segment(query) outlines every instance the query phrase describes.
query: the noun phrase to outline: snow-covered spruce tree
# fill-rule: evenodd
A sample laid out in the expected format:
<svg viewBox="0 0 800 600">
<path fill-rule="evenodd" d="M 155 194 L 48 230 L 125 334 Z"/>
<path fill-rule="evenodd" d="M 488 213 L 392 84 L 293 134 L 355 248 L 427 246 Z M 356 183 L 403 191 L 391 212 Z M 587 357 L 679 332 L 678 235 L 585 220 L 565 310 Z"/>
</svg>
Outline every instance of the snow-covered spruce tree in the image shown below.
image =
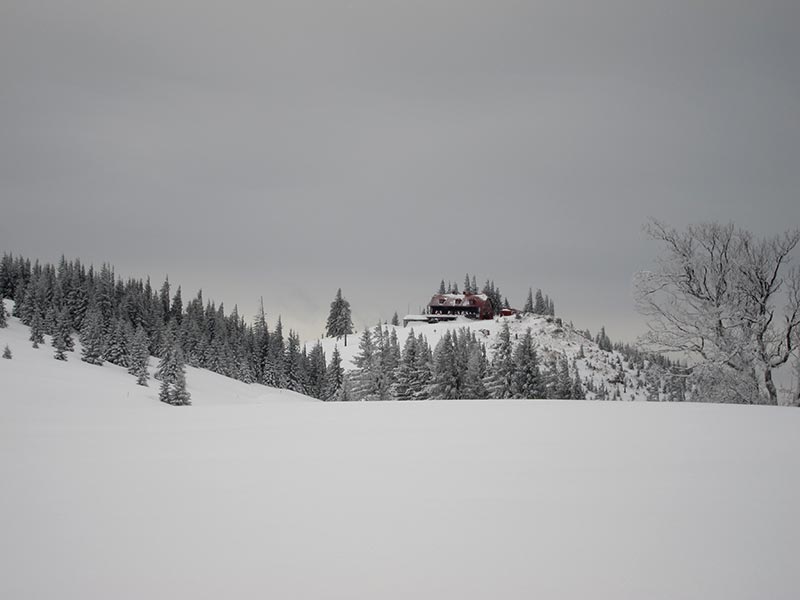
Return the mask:
<svg viewBox="0 0 800 600">
<path fill-rule="evenodd" d="M 52 345 L 54 349 L 54 359 L 59 360 L 66 361 L 67 357 L 66 352 L 72 350 L 71 328 L 69 324 L 69 315 L 67 309 L 65 308 L 60 311 L 56 320 L 52 337 Z"/>
<path fill-rule="evenodd" d="M 529 314 L 534 312 L 534 302 L 533 297 L 532 288 L 529 288 L 529 290 L 527 298 L 523 308 L 523 312 Z"/>
<path fill-rule="evenodd" d="M 426 400 L 430 398 L 430 393 L 432 381 L 432 352 L 430 347 L 422 333 L 418 333 L 416 347 L 417 347 L 414 365 L 414 374 L 412 382 L 412 395 L 414 400 Z"/>
<path fill-rule="evenodd" d="M 183 354 L 176 342 L 173 342 L 171 346 L 164 349 L 163 355 L 159 368 L 158 378 L 161 382 L 159 393 L 159 400 L 175 406 L 191 405 L 190 395 L 186 388 L 185 369 Z"/>
<path fill-rule="evenodd" d="M 2 300 L 2 296 L 0 296 L 0 328 L 6 328 L 8 323 L 7 318 L 7 314 Z"/>
<path fill-rule="evenodd" d="M 307 393 L 313 397 L 323 400 L 326 374 L 326 358 L 321 343 L 317 342 L 312 348 L 308 355 L 307 378 Z"/>
<path fill-rule="evenodd" d="M 581 400 L 586 398 L 585 394 L 579 373 L 576 365 L 573 363 L 574 376 L 572 385 L 571 396 L 572 399 Z"/>
<path fill-rule="evenodd" d="M 179 347 L 175 339 L 172 326 L 170 326 L 165 333 L 164 341 L 159 361 L 155 375 L 155 379 L 172 383 L 176 380 L 179 361 L 177 355 L 177 350 Z"/>
<path fill-rule="evenodd" d="M 64 350 L 71 352 L 74 351 L 74 341 L 72 335 L 71 317 L 68 309 L 65 305 L 59 312 L 56 321 L 55 330 L 53 335 L 59 337 L 64 346 Z"/>
<path fill-rule="evenodd" d="M 265 363 L 263 384 L 272 387 L 281 388 L 285 387 L 284 362 L 284 340 L 282 330 L 282 321 L 279 315 L 274 331 L 270 334 L 268 351 Z"/>
<path fill-rule="evenodd" d="M 121 319 L 111 320 L 110 329 L 111 333 L 105 356 L 106 360 L 112 364 L 125 367 L 129 367 L 129 352 L 128 343 L 129 333 L 126 329 L 124 322 Z"/>
<path fill-rule="evenodd" d="M 44 344 L 43 322 L 39 312 L 35 311 L 30 322 L 30 332 L 31 332 L 29 340 L 31 341 L 34 348 L 38 348 L 40 344 Z"/>
<path fill-rule="evenodd" d="M 487 388 L 492 398 L 499 399 L 513 398 L 514 394 L 514 378 L 515 366 L 513 358 L 512 344 L 509 327 L 508 323 L 504 321 L 499 336 L 498 341 L 495 345 L 491 368 L 487 383 Z"/>
<path fill-rule="evenodd" d="M 400 324 L 399 317 L 397 311 L 395 311 L 393 315 L 391 320 L 391 324 L 394 326 L 399 326 Z"/>
<path fill-rule="evenodd" d="M 545 302 L 543 294 L 541 289 L 537 289 L 535 296 L 535 299 L 532 312 L 536 314 L 543 315 L 547 313 L 548 308 Z"/>
<path fill-rule="evenodd" d="M 537 399 L 545 396 L 538 364 L 538 358 L 533 343 L 531 329 L 529 328 L 514 350 L 513 359 L 515 369 L 513 375 L 513 397 L 524 399 Z"/>
<path fill-rule="evenodd" d="M 149 377 L 148 369 L 149 357 L 150 357 L 147 336 L 143 327 L 139 325 L 130 343 L 130 357 L 128 371 L 130 374 L 136 377 L 138 385 L 147 386 Z"/>
<path fill-rule="evenodd" d="M 334 337 L 339 338 L 352 333 L 353 328 L 350 305 L 348 301 L 342 297 L 342 293 L 341 288 L 339 288 L 333 301 L 331 304 L 329 316 L 327 321 L 326 334 L 329 337 Z"/>
<path fill-rule="evenodd" d="M 472 290 L 470 278 L 468 272 L 465 276 L 464 284 L 463 286 L 463 290 L 464 294 L 468 294 L 473 293 L 475 292 Z"/>
<path fill-rule="evenodd" d="M 353 399 L 358 401 L 371 400 L 377 399 L 379 395 L 376 351 L 373 341 L 373 337 L 370 328 L 365 327 L 359 342 L 359 353 L 353 358 L 354 368 L 350 375 Z"/>
<path fill-rule="evenodd" d="M 344 382 L 344 371 L 341 365 L 341 356 L 336 345 L 335 345 L 326 371 L 322 398 L 326 401 L 340 401 L 345 399 L 343 386 Z"/>
<path fill-rule="evenodd" d="M 447 293 L 447 290 L 445 286 L 445 282 L 443 278 L 440 283 L 440 285 L 437 292 L 439 294 L 443 294 Z"/>
<path fill-rule="evenodd" d="M 8 345 L 5 345 L 4 350 L 2 356 L 2 358 L 7 359 L 12 359 L 13 356 L 11 351 Z"/>
<path fill-rule="evenodd" d="M 572 395 L 572 389 L 573 383 L 569 368 L 569 362 L 566 355 L 562 355 L 558 360 L 557 389 L 556 393 L 558 399 L 571 399 Z"/>
<path fill-rule="evenodd" d="M 431 397 L 435 399 L 456 399 L 460 397 L 459 380 L 459 375 L 456 362 L 455 350 L 450 330 L 448 330 L 438 343 L 433 354 L 433 384 L 431 392 Z"/>
<path fill-rule="evenodd" d="M 397 400 L 406 401 L 413 399 L 413 386 L 415 371 L 414 365 L 417 352 L 417 341 L 412 328 L 409 332 L 405 342 L 401 356 L 401 360 L 396 369 L 395 376 L 395 381 L 392 392 L 393 397 Z"/>
<path fill-rule="evenodd" d="M 301 353 L 299 337 L 294 331 L 290 330 L 287 339 L 287 343 L 285 365 L 285 375 L 288 389 L 302 394 L 306 394 L 306 375 Z"/>
<path fill-rule="evenodd" d="M 487 364 L 485 352 L 485 347 L 480 343 L 473 339 L 467 348 L 467 360 L 463 377 L 462 398 L 473 399 L 486 399 L 488 395 L 484 382 L 486 376 Z"/>
<path fill-rule="evenodd" d="M 83 326 L 80 333 L 80 340 L 82 347 L 82 355 L 81 360 L 90 364 L 101 365 L 104 363 L 105 341 L 101 315 L 96 308 L 90 308 L 85 316 Z"/>
</svg>

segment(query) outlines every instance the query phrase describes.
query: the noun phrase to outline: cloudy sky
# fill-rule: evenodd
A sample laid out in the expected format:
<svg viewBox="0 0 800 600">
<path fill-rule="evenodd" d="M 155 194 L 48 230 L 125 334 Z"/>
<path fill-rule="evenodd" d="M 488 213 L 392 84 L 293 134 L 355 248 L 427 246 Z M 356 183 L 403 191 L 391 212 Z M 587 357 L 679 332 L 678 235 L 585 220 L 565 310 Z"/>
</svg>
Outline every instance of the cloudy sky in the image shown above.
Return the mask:
<svg viewBox="0 0 800 600">
<path fill-rule="evenodd" d="M 651 216 L 679 225 L 701 220 L 730 220 L 763 234 L 800 224 L 800 2 L 763 0 L 499 1 L 373 0 L 268 2 L 4 0 L 0 5 L 0 249 L 53 261 L 61 255 L 115 264 L 119 274 L 183 283 L 184 298 L 198 290 L 251 316 L 261 294 L 272 319 L 279 313 L 307 338 L 321 331 L 335 288 L 342 286 L 359 325 L 422 306 L 443 277 L 462 282 L 465 271 L 494 280 L 515 305 L 522 304 L 528 286 L 541 287 L 555 298 L 558 313 L 593 331 L 606 323 L 613 337 L 633 339 L 643 326 L 631 303 L 631 275 L 651 265 L 657 249 L 642 234 L 641 225 Z"/>
</svg>

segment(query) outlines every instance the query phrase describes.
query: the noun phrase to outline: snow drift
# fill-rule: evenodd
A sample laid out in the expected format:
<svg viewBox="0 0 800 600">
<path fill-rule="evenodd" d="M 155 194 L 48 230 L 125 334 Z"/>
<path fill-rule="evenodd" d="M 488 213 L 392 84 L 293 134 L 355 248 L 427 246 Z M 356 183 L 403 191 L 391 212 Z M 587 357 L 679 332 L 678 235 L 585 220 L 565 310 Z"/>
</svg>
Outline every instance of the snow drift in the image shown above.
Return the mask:
<svg viewBox="0 0 800 600">
<path fill-rule="evenodd" d="M 25 328 L 12 318 L 11 328 L 0 330 L 0 348 L 8 342 L 16 357 L 0 361 L 0 598 L 116 599 L 241 597 L 327 599 L 645 598 L 794 599 L 800 586 L 796 557 L 800 535 L 800 412 L 787 408 L 692 404 L 609 403 L 562 401 L 477 401 L 394 403 L 323 403 L 191 369 L 187 371 L 194 407 L 177 409 L 157 402 L 157 387 L 139 388 L 123 368 L 54 361 L 50 346 L 30 349 Z"/>
</svg>

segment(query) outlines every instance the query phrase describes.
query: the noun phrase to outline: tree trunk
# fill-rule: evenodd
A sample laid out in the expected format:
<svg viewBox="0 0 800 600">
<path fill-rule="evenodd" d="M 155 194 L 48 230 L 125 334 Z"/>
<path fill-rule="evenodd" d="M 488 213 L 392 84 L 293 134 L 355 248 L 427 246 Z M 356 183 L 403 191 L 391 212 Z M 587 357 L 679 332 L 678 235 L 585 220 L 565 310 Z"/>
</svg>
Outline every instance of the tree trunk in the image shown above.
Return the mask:
<svg viewBox="0 0 800 600">
<path fill-rule="evenodd" d="M 764 375 L 764 379 L 765 385 L 769 395 L 769 405 L 778 405 L 777 391 L 773 381 L 772 374 L 772 369 L 769 367 L 765 367 Z"/>
</svg>

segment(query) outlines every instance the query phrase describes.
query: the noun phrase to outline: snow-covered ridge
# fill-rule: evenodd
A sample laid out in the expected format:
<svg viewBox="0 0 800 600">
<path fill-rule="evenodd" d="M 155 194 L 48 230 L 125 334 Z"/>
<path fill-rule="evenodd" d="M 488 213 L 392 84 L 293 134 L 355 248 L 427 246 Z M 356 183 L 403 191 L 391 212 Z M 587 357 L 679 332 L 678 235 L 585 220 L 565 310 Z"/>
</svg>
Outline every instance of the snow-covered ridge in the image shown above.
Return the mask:
<svg viewBox="0 0 800 600">
<path fill-rule="evenodd" d="M 497 317 L 492 320 L 478 320 L 463 318 L 448 322 L 428 323 L 410 323 L 407 327 L 382 324 L 383 330 L 396 333 L 401 349 L 412 330 L 415 335 L 422 334 L 433 349 L 449 330 L 451 334 L 463 328 L 475 333 L 477 340 L 484 344 L 490 360 L 503 325 L 508 324 L 513 343 L 517 342 L 530 327 L 541 365 L 553 357 L 567 356 L 570 366 L 576 365 L 583 385 L 595 390 L 605 388 L 607 397 L 630 401 L 645 400 L 644 375 L 628 364 L 619 352 L 602 350 L 595 341 L 589 339 L 569 325 L 549 316 L 526 315 L 522 316 Z M 310 347 L 319 342 L 329 357 L 335 348 L 339 349 L 345 371 L 351 371 L 355 368 L 353 360 L 359 351 L 359 336 L 361 332 L 357 332 L 345 338 L 324 338 L 306 343 Z M 595 392 L 586 391 L 586 399 L 594 399 L 599 395 Z"/>
</svg>

